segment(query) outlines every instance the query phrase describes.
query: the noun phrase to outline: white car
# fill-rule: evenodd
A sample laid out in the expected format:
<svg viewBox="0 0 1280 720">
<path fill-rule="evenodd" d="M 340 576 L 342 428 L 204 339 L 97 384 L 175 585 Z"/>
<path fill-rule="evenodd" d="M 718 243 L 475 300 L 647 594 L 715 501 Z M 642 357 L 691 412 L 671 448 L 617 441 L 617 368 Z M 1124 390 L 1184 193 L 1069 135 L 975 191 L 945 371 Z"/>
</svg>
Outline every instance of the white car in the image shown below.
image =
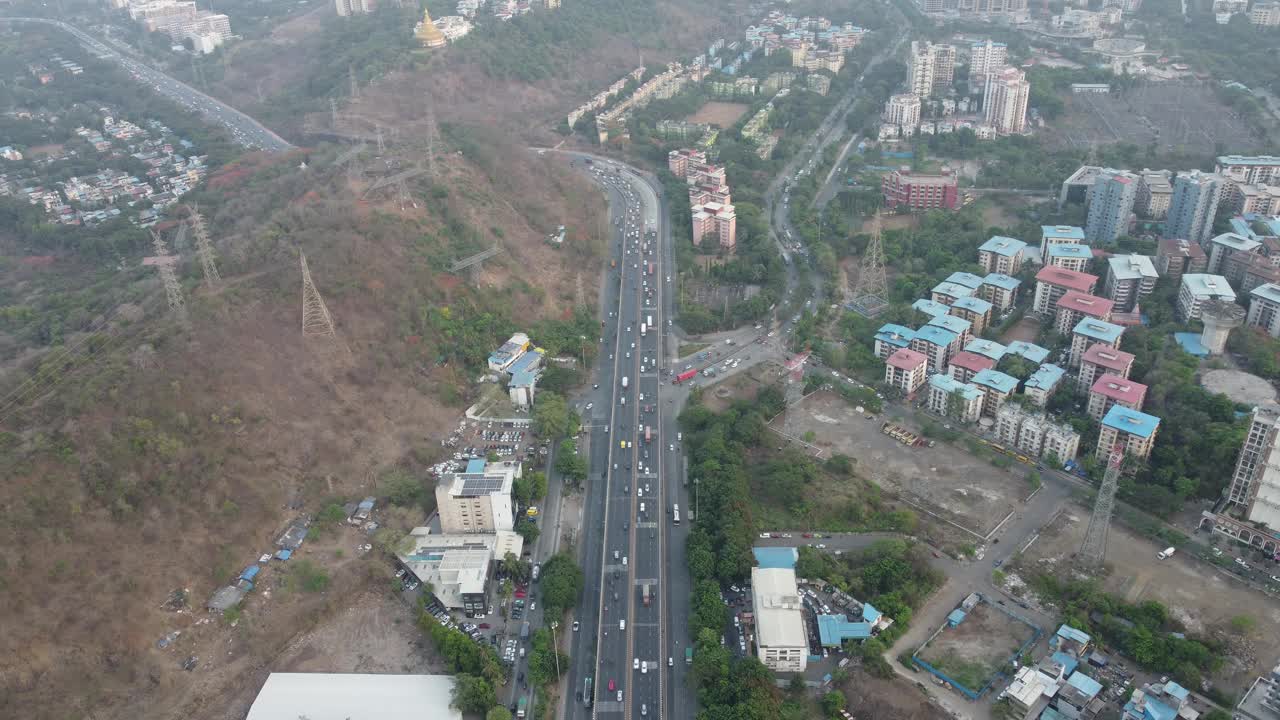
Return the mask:
<svg viewBox="0 0 1280 720">
<path fill-rule="evenodd" d="M 633 670 L 639 670 L 640 668 L 640 660 L 637 658 L 633 660 Z"/>
</svg>

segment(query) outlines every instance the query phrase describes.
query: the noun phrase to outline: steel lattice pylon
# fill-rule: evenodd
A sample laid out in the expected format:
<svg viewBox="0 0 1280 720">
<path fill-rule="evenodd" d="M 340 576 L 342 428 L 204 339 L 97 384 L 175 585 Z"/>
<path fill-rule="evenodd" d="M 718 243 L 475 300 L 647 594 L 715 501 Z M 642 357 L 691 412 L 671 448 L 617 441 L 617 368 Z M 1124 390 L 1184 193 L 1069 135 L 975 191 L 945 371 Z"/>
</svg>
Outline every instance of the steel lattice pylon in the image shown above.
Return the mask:
<svg viewBox="0 0 1280 720">
<path fill-rule="evenodd" d="M 331 316 L 311 277 L 305 255 L 300 252 L 300 259 L 303 283 L 302 294 L 302 337 L 337 337 Z"/>
<path fill-rule="evenodd" d="M 854 288 L 849 307 L 865 317 L 873 317 L 881 312 L 887 307 L 888 288 L 881 234 L 881 213 L 877 210 L 871 221 L 871 238 L 863 258 L 857 282 Z"/>
<path fill-rule="evenodd" d="M 221 278 L 215 262 L 215 256 L 207 228 L 203 218 L 196 207 L 190 207 L 189 212 L 189 221 L 195 238 L 197 254 L 201 262 L 206 285 L 211 288 L 215 288 L 221 283 Z"/>
<path fill-rule="evenodd" d="M 1105 557 L 1106 545 L 1118 487 L 1118 480 L 1124 458 L 1124 451 L 1118 447 L 1110 453 L 1105 474 L 1098 493 L 1086 533 L 1078 558 L 1078 562 L 1082 568 L 1090 570 L 1101 568 Z"/>
<path fill-rule="evenodd" d="M 144 264 L 156 267 L 165 288 L 168 304 L 171 310 L 176 313 L 180 321 L 185 323 L 188 318 L 180 284 L 177 277 L 175 267 L 179 258 L 169 254 L 166 244 L 159 234 L 152 229 L 151 233 L 155 256 L 143 259 Z"/>
</svg>

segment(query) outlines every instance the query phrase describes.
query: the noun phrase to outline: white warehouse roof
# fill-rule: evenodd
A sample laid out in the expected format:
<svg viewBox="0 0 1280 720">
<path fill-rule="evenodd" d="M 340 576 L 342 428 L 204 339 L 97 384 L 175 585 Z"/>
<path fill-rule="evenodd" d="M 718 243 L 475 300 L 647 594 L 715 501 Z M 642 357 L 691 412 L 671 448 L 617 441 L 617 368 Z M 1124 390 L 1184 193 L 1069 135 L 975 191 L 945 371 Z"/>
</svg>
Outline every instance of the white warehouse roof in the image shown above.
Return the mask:
<svg viewBox="0 0 1280 720">
<path fill-rule="evenodd" d="M 803 647 L 807 645 L 807 639 L 802 618 L 802 603 L 798 592 L 794 570 L 788 569 L 754 567 L 752 571 L 753 597 L 757 629 L 758 644 L 762 647 Z"/>
<path fill-rule="evenodd" d="M 402 675 L 303 673 L 271 673 L 250 709 L 246 720 L 298 720 L 301 716 L 311 720 L 422 720 L 425 716 L 435 720 L 462 720 L 462 713 L 450 706 L 455 679 L 447 675 Z"/>
</svg>

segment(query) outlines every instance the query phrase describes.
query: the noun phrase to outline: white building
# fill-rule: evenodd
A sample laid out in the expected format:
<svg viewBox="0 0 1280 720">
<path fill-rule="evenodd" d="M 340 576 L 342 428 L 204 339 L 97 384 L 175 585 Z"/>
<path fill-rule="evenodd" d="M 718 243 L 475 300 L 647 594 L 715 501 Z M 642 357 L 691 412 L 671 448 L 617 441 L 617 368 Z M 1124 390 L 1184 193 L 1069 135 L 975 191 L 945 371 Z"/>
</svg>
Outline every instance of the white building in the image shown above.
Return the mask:
<svg viewBox="0 0 1280 720">
<path fill-rule="evenodd" d="M 302 717 L 320 720 L 331 718 L 377 718 L 381 720 L 421 720 L 424 708 L 432 708 L 431 720 L 463 720 L 462 712 L 451 706 L 456 678 L 449 675 L 410 675 L 343 673 L 275 673 L 270 674 L 250 707 L 246 720 L 297 720 Z"/>
<path fill-rule="evenodd" d="M 987 76 L 983 105 L 986 122 L 999 134 L 1003 135 L 1023 133 L 1027 128 L 1026 118 L 1030 86 L 1022 70 L 1006 67 Z"/>
<path fill-rule="evenodd" d="M 1201 303 L 1215 299 L 1234 303 L 1236 297 L 1235 293 L 1223 276 L 1208 274 L 1184 274 L 1181 279 L 1177 303 L 1178 313 L 1183 322 L 1199 319 Z"/>
<path fill-rule="evenodd" d="M 1249 326 L 1261 329 L 1273 337 L 1280 337 L 1280 285 L 1269 283 L 1255 288 L 1250 292 L 1250 301 L 1246 323 Z"/>
<path fill-rule="evenodd" d="M 1277 450 L 1277 442 L 1280 438 L 1280 408 L 1272 404 L 1254 408 L 1252 421 L 1239 455 L 1228 494 L 1228 501 L 1243 510 L 1249 521 L 1263 524 L 1274 530 L 1280 527 L 1280 454 Z"/>
<path fill-rule="evenodd" d="M 753 567 L 751 573 L 753 601 L 756 623 L 755 643 L 758 659 L 773 672 L 803 672 L 806 668 L 809 651 L 802 613 L 802 606 L 794 569 Z"/>
<path fill-rule="evenodd" d="M 996 72 L 1007 64 L 1007 45 L 1003 43 L 998 43 L 989 39 L 980 43 L 975 43 L 970 46 L 969 75 L 970 92 L 976 94 L 977 90 L 985 87 L 986 80 L 988 75 Z"/>
<path fill-rule="evenodd" d="M 1116 303 L 1115 310 L 1119 312 L 1131 312 L 1141 299 L 1153 291 L 1159 276 L 1150 258 L 1146 256 L 1131 254 L 1129 255 L 1114 255 L 1108 259 L 1108 271 L 1105 283 L 1105 295 Z"/>
<path fill-rule="evenodd" d="M 374 0 L 335 0 L 335 9 L 338 15 L 344 17 L 357 14 L 366 14 L 371 12 L 375 9 Z"/>
<path fill-rule="evenodd" d="M 920 124 L 921 112 L 921 97 L 913 93 L 892 95 L 886 103 L 883 118 L 886 123 L 902 127 L 913 129 Z"/>
<path fill-rule="evenodd" d="M 511 496 L 513 480 L 522 476 L 522 465 L 517 461 L 503 461 L 487 463 L 482 459 L 471 459 L 463 472 L 443 474 L 435 492 L 442 532 L 447 533 L 492 533 L 498 531 L 511 531 L 514 527 L 514 514 Z"/>
<path fill-rule="evenodd" d="M 487 601 L 487 584 L 492 564 L 503 559 L 508 553 L 520 557 L 523 550 L 523 538 L 518 533 L 507 531 L 484 534 L 432 534 L 429 527 L 418 527 L 410 532 L 407 551 L 398 555 L 398 559 L 410 573 L 420 581 L 431 585 L 433 594 L 447 607 L 462 610 L 472 616 L 486 614 L 489 609 Z"/>
</svg>

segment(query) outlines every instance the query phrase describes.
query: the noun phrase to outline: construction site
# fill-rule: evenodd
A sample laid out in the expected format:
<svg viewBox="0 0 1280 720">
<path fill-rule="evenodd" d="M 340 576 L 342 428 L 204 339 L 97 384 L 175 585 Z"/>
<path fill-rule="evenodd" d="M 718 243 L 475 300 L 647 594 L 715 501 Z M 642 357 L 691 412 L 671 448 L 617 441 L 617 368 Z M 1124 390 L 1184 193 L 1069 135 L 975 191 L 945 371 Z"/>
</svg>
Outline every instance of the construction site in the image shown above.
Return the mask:
<svg viewBox="0 0 1280 720">
<path fill-rule="evenodd" d="M 1012 611 L 991 603 L 980 595 L 972 594 L 949 615 L 947 620 L 912 656 L 913 662 L 933 675 L 938 683 L 948 686 L 975 700 L 983 696 L 1003 677 L 1012 676 L 1017 661 L 1040 637 L 1042 630 Z"/>
</svg>

